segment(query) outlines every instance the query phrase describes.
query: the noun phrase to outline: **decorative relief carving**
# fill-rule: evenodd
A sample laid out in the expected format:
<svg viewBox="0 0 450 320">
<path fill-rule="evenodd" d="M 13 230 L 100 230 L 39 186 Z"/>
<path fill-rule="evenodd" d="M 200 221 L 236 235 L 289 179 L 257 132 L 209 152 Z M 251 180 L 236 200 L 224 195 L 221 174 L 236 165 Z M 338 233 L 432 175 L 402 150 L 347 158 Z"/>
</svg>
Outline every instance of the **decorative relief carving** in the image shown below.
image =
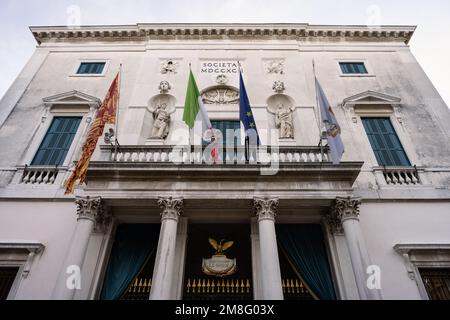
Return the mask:
<svg viewBox="0 0 450 320">
<path fill-rule="evenodd" d="M 266 219 L 273 220 L 274 222 L 277 211 L 277 210 L 279 202 L 278 198 L 264 199 L 258 198 L 254 198 L 253 205 L 256 216 L 258 217 L 258 221 L 264 220 Z"/>
<path fill-rule="evenodd" d="M 111 221 L 111 216 L 107 210 L 105 210 L 101 197 L 92 197 L 89 196 L 85 197 L 76 197 L 75 202 L 77 209 L 78 220 L 83 219 L 87 219 L 93 221 L 95 224 L 95 229 L 103 229 L 107 227 Z"/>
<path fill-rule="evenodd" d="M 158 206 L 162 209 L 161 216 L 162 216 L 161 220 L 171 219 L 177 221 L 178 221 L 180 215 L 182 214 L 183 210 L 183 198 L 171 198 L 173 197 L 166 198 L 162 198 L 162 197 L 158 199 Z"/>
<path fill-rule="evenodd" d="M 280 74 L 280 75 L 284 74 L 284 59 L 271 59 L 273 60 L 268 60 L 264 62 L 264 67 L 266 74 Z"/>
<path fill-rule="evenodd" d="M 341 197 L 337 197 L 335 201 L 334 205 L 330 213 L 326 216 L 326 220 L 328 223 L 333 233 L 343 233 L 342 224 L 346 219 L 359 219 L 359 209 L 361 202 L 361 198 L 355 198 L 347 197 L 345 198 Z"/>
<path fill-rule="evenodd" d="M 274 83 L 272 88 L 275 92 L 276 93 L 282 93 L 284 92 L 285 88 L 284 82 L 279 80 L 276 80 Z"/>
<path fill-rule="evenodd" d="M 202 94 L 202 97 L 205 104 L 238 104 L 239 100 L 239 92 L 232 88 L 214 88 L 212 89 L 207 91 Z"/>
<path fill-rule="evenodd" d="M 216 78 L 216 82 L 220 85 L 225 85 L 228 81 L 228 79 L 226 75 L 224 74 L 219 74 Z"/>
<path fill-rule="evenodd" d="M 179 66 L 179 63 L 171 59 L 167 59 L 161 63 L 161 73 L 164 74 L 177 74 L 177 70 Z"/>
<path fill-rule="evenodd" d="M 169 82 L 164 80 L 162 81 L 161 81 L 158 87 L 158 88 L 162 94 L 168 93 L 171 88 L 171 86 Z"/>
</svg>

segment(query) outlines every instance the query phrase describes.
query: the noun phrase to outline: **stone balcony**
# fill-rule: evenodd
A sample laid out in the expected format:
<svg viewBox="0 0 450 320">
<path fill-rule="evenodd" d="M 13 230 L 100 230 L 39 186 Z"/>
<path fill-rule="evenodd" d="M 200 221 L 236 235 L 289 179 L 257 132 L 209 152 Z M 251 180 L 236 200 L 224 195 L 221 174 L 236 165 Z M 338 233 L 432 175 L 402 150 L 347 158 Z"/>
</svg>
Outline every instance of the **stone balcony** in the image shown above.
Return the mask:
<svg viewBox="0 0 450 320">
<path fill-rule="evenodd" d="M 277 194 L 295 198 L 321 194 L 327 198 L 334 198 L 336 194 L 349 195 L 362 166 L 363 162 L 342 162 L 338 165 L 333 165 L 330 161 L 329 150 L 325 147 L 262 147 L 246 156 L 243 146 L 222 151 L 217 162 L 212 161 L 210 153 L 199 146 L 146 146 L 120 146 L 117 151 L 111 146 L 102 146 L 91 162 L 88 171 L 86 192 L 100 194 L 106 198 L 122 198 L 125 190 L 128 196 L 135 199 L 156 197 L 174 193 L 181 194 L 185 197 L 202 198 L 214 197 L 233 198 L 248 198 L 255 194 Z"/>
</svg>

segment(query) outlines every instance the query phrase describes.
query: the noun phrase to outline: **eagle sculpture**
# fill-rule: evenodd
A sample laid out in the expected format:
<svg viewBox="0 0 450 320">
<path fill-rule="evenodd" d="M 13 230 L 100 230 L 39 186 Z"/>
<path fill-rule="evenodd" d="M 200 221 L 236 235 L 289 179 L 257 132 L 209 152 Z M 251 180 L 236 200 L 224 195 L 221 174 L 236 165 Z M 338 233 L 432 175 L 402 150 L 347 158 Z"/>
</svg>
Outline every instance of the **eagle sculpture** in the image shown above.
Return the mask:
<svg viewBox="0 0 450 320">
<path fill-rule="evenodd" d="M 225 254 L 223 252 L 229 248 L 234 244 L 234 241 L 228 241 L 224 243 L 225 239 L 220 240 L 219 244 L 215 239 L 209 238 L 209 242 L 214 249 L 216 250 L 215 255 L 221 255 Z"/>
</svg>

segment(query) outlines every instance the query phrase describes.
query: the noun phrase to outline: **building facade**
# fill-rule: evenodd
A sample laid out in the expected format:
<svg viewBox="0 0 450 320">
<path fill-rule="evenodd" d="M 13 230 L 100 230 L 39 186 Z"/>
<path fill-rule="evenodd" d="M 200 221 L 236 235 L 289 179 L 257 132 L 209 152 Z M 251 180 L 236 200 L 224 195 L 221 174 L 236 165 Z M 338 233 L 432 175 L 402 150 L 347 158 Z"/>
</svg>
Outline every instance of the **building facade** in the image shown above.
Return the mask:
<svg viewBox="0 0 450 320">
<path fill-rule="evenodd" d="M 414 57 L 408 45 L 416 27 L 407 26 L 325 26 L 300 24 L 140 24 L 126 26 L 30 27 L 38 45 L 34 54 L 0 102 L 0 294 L 3 299 L 444 299 L 450 298 L 450 111 Z M 64 195 L 63 185 L 80 157 L 89 126 L 119 69 L 121 69 L 118 127 L 107 126 L 90 162 L 86 183 L 77 187 L 74 195 Z M 182 120 L 189 70 L 194 74 L 212 124 L 223 134 L 218 161 L 210 163 L 207 145 L 198 134 L 198 125 L 191 131 Z M 339 124 L 345 151 L 340 164 L 332 164 L 326 140 L 321 139 L 321 124 L 317 104 L 314 73 L 321 84 Z M 243 147 L 244 131 L 239 121 L 239 61 L 261 141 L 260 148 L 249 155 Z"/>
</svg>

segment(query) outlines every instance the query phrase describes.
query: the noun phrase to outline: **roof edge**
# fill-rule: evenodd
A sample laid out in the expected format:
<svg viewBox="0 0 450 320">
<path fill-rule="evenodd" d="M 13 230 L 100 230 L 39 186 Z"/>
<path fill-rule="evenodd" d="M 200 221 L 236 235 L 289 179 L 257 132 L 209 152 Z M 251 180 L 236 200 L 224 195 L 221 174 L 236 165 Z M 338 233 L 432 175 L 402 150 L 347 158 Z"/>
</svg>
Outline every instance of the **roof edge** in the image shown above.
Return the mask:
<svg viewBox="0 0 450 320">
<path fill-rule="evenodd" d="M 128 39 L 152 37 L 174 37 L 179 36 L 186 37 L 195 36 L 209 37 L 226 36 L 239 37 L 266 36 L 280 38 L 330 37 L 335 38 L 350 38 L 354 40 L 361 40 L 366 38 L 395 41 L 400 41 L 408 44 L 416 29 L 415 25 L 387 25 L 381 26 L 359 25 L 316 25 L 300 23 L 178 23 L 139 23 L 132 25 L 96 25 L 74 26 L 33 26 L 29 27 L 38 44 L 53 39 L 101 38 Z"/>
</svg>

